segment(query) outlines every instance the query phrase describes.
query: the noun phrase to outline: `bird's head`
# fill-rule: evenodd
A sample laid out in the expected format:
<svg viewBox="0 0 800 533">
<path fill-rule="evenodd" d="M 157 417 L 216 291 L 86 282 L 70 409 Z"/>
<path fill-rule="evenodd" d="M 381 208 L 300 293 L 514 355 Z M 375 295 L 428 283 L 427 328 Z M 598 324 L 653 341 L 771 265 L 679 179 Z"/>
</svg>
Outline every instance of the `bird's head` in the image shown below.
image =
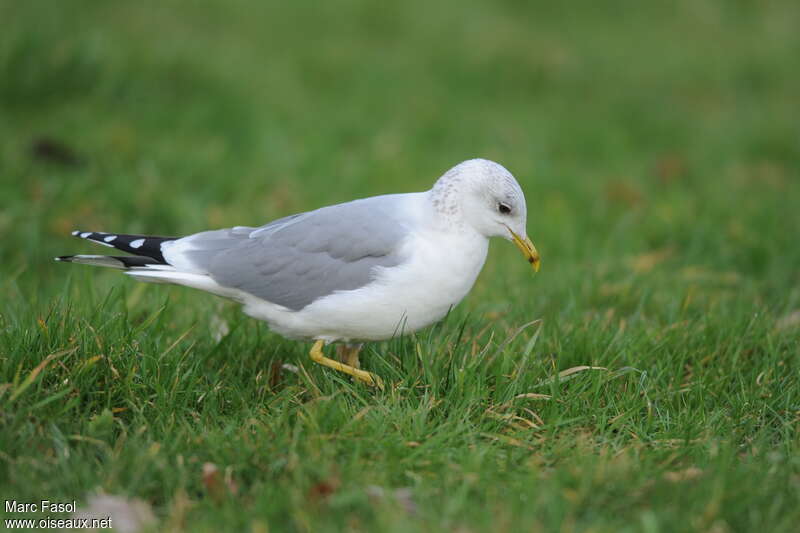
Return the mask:
<svg viewBox="0 0 800 533">
<path fill-rule="evenodd" d="M 511 173 L 500 164 L 484 159 L 472 159 L 461 163 L 451 169 L 437 181 L 433 189 L 434 203 L 441 211 L 453 216 L 458 216 L 467 224 L 486 237 L 502 237 L 514 243 L 522 252 L 535 270 L 539 270 L 540 260 L 538 252 L 528 237 L 526 229 L 527 217 L 527 208 L 524 194 L 520 186 Z"/>
</svg>

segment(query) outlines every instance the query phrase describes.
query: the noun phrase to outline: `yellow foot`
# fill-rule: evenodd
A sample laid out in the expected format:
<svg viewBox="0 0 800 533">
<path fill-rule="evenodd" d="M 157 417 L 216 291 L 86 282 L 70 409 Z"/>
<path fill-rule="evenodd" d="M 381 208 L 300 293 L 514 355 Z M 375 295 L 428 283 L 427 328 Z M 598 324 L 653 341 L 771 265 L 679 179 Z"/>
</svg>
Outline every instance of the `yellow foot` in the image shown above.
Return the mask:
<svg viewBox="0 0 800 533">
<path fill-rule="evenodd" d="M 310 351 L 310 356 L 313 361 L 338 371 L 343 372 L 369 385 L 378 387 L 383 391 L 383 384 L 381 379 L 375 374 L 361 370 L 349 364 L 342 363 L 326 357 L 321 349 L 324 345 L 324 340 L 317 340 Z M 348 353 L 348 363 L 352 360 Z M 357 359 L 358 355 L 356 350 L 355 358 Z"/>
</svg>

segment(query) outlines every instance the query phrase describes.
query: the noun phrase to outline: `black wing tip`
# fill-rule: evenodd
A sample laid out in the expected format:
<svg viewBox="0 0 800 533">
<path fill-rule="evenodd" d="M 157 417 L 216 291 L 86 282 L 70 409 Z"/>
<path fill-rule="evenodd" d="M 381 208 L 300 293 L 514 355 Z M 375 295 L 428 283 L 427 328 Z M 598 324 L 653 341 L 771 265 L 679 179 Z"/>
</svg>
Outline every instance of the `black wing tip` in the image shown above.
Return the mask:
<svg viewBox="0 0 800 533">
<path fill-rule="evenodd" d="M 74 256 L 58 256 L 54 258 L 54 261 L 59 262 L 72 262 Z"/>
<path fill-rule="evenodd" d="M 164 242 L 173 241 L 180 237 L 167 237 L 151 235 L 127 234 L 75 230 L 70 233 L 76 237 L 139 256 L 144 256 L 152 258 L 162 265 L 167 263 L 162 253 L 161 246 Z"/>
</svg>

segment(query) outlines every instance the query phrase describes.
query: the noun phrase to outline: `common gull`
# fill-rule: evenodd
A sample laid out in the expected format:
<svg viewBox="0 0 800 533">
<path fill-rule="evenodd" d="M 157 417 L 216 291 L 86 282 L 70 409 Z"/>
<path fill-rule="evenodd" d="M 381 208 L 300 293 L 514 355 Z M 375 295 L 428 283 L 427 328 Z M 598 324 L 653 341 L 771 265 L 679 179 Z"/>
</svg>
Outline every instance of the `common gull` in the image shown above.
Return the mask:
<svg viewBox="0 0 800 533">
<path fill-rule="evenodd" d="M 315 342 L 310 352 L 311 360 L 372 385 L 382 385 L 379 377 L 358 367 L 359 342 L 382 340 L 421 329 L 442 318 L 469 293 L 487 257 L 489 237 L 501 237 L 514 242 L 537 272 L 540 264 L 539 254 L 526 233 L 527 208 L 523 191 L 512 174 L 497 162 L 473 158 L 450 169 L 426 192 L 384 195 L 351 201 L 281 218 L 260 227 L 236 227 L 197 233 L 179 238 L 83 231 L 75 231 L 72 235 L 134 255 L 128 256 L 83 255 L 63 256 L 56 260 L 117 268 L 140 281 L 171 283 L 196 288 L 240 302 L 246 314 L 268 323 L 271 329 L 288 338 Z M 324 345 L 338 341 L 347 343 L 342 362 L 324 356 Z"/>
</svg>

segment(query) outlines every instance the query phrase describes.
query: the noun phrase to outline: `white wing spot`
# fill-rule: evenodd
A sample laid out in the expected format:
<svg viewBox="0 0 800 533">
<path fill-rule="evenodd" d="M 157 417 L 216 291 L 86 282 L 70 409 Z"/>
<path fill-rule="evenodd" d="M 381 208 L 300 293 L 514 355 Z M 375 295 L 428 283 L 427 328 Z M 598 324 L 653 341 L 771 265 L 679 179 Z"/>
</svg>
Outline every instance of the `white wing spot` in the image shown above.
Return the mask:
<svg viewBox="0 0 800 533">
<path fill-rule="evenodd" d="M 86 238 L 91 235 L 91 232 L 85 232 L 80 234 L 80 237 L 85 239 Z"/>
<path fill-rule="evenodd" d="M 145 239 L 138 239 L 131 242 L 129 246 L 132 248 L 136 249 L 141 247 L 144 243 Z"/>
<path fill-rule="evenodd" d="M 104 237 L 104 239 L 103 240 L 108 243 L 109 243 L 116 239 L 118 237 L 115 235 L 111 235 Z"/>
</svg>

